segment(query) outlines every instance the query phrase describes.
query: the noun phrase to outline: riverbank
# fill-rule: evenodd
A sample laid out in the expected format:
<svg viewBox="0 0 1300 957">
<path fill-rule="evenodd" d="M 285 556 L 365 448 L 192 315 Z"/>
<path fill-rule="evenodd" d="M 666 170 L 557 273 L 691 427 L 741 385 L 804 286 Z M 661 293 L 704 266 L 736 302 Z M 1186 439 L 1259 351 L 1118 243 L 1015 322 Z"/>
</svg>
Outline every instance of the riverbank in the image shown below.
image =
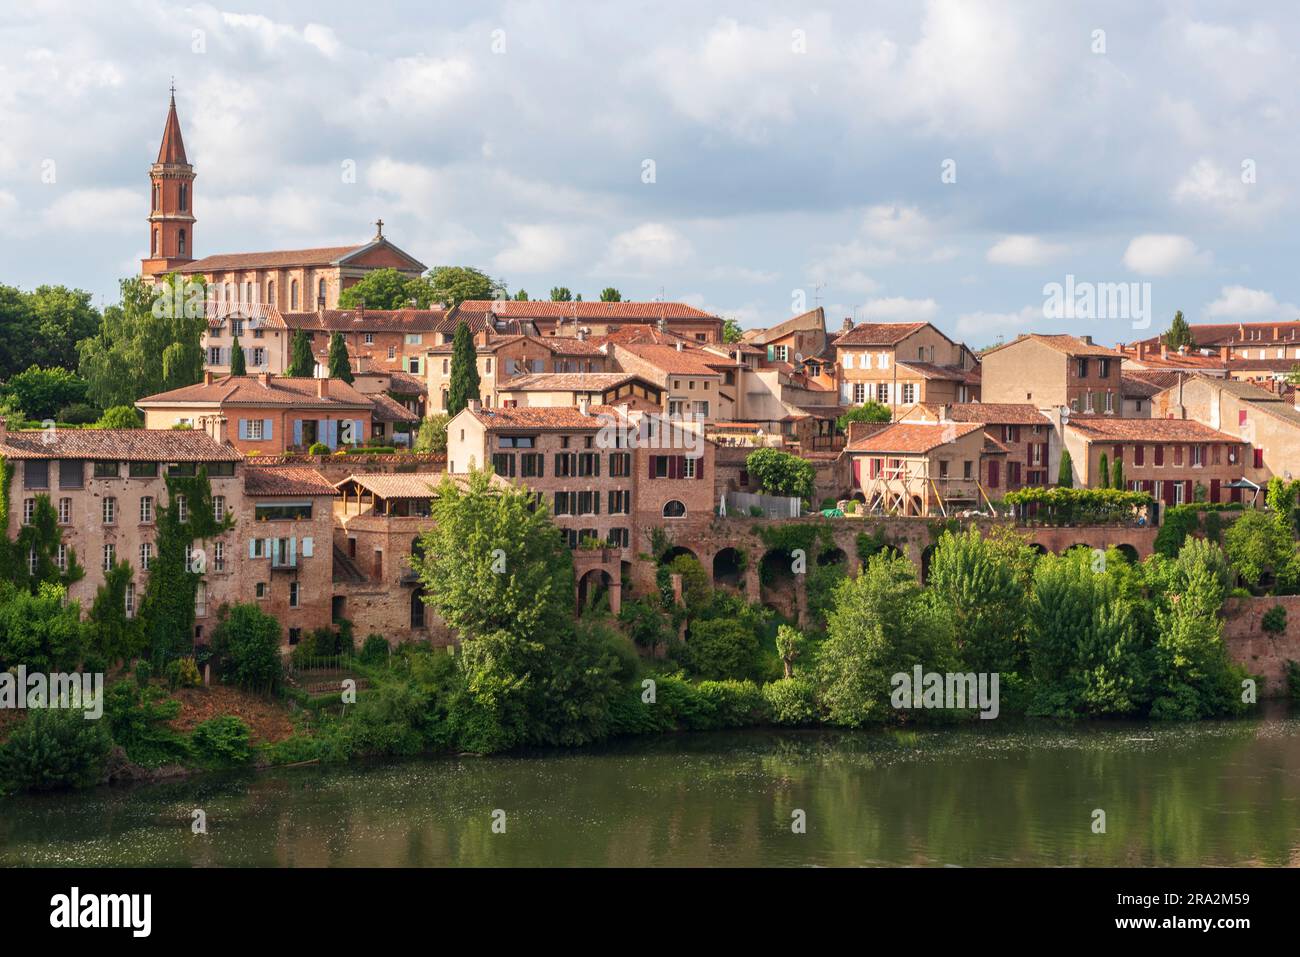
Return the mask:
<svg viewBox="0 0 1300 957">
<path fill-rule="evenodd" d="M 458 756 L 212 774 L 159 784 L 10 798 L 0 819 L 0 865 L 213 866 L 1207 866 L 1300 865 L 1300 718 L 1270 711 L 1265 718 L 1189 724 L 1134 722 L 984 722 L 951 729 L 846 731 L 750 730 L 625 738 L 581 749 L 532 751 L 485 757 Z M 193 833 L 193 811 L 203 810 L 208 833 Z M 1105 832 L 1094 831 L 1095 811 L 1105 812 Z M 803 811 L 803 833 L 791 828 Z"/>
</svg>

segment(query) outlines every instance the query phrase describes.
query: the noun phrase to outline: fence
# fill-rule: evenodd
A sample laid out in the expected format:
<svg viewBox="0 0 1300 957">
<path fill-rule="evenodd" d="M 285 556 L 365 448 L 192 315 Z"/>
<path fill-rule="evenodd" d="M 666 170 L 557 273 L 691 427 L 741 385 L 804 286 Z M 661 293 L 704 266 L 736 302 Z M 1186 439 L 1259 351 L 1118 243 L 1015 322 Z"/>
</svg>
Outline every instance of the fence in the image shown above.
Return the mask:
<svg viewBox="0 0 1300 957">
<path fill-rule="evenodd" d="M 761 509 L 765 518 L 797 518 L 801 516 L 802 501 L 796 497 L 774 496 L 728 491 L 725 495 L 727 515 L 742 516 L 750 515 L 753 508 Z"/>
</svg>

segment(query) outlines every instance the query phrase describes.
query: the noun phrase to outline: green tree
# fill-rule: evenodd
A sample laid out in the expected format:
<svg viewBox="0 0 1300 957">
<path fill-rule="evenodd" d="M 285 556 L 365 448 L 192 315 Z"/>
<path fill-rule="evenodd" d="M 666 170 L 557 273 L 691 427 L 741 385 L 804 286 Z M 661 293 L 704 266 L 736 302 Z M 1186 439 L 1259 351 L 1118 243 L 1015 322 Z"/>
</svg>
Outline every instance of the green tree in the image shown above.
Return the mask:
<svg viewBox="0 0 1300 957">
<path fill-rule="evenodd" d="M 910 677 L 918 663 L 926 673 L 955 671 L 956 657 L 952 622 L 942 607 L 928 598 L 917 581 L 916 570 L 910 561 L 882 553 L 870 557 L 857 578 L 846 578 L 837 589 L 835 606 L 828 619 L 828 635 L 818 652 L 816 666 L 818 695 L 832 723 L 851 727 L 899 720 L 890 698 L 893 675 L 903 672 Z"/>
<path fill-rule="evenodd" d="M 130 660 L 144 651 L 143 637 L 137 617 L 128 616 L 126 600 L 128 591 L 133 585 L 133 569 L 128 561 L 116 561 L 105 574 L 103 583 L 97 590 L 87 621 L 87 642 L 90 649 L 109 663 Z"/>
<path fill-rule="evenodd" d="M 515 301 L 522 301 L 524 302 L 529 301 L 529 296 L 526 290 L 520 289 L 513 297 Z"/>
<path fill-rule="evenodd" d="M 1105 489 L 1110 487 L 1110 464 L 1107 454 L 1103 452 L 1100 458 L 1098 481 L 1099 481 L 1099 487 Z"/>
<path fill-rule="evenodd" d="M 88 384 L 88 399 L 100 408 L 132 404 L 141 397 L 196 383 L 202 380 L 205 355 L 200 341 L 208 329 L 203 303 L 206 292 L 201 280 L 183 279 L 174 274 L 154 290 L 140 278 L 121 281 L 121 304 L 106 308 L 98 332 L 78 343 L 79 371 Z"/>
<path fill-rule="evenodd" d="M 755 631 L 743 622 L 728 618 L 705 618 L 692 623 L 684 650 L 684 656 L 691 675 L 702 680 L 755 679 L 762 677 L 762 662 L 760 645 Z"/>
<path fill-rule="evenodd" d="M 763 491 L 771 495 L 796 497 L 802 499 L 810 499 L 813 493 L 816 472 L 813 464 L 798 456 L 773 448 L 760 448 L 749 454 L 746 459 L 746 470 L 756 480 Z"/>
<path fill-rule="evenodd" d="M 553 287 L 550 292 L 550 301 L 555 302 L 568 302 L 573 301 L 573 293 L 566 287 Z"/>
<path fill-rule="evenodd" d="M 329 377 L 340 379 L 350 384 L 354 379 L 347 347 L 342 333 L 336 332 L 331 335 L 329 350 L 328 365 Z"/>
<path fill-rule="evenodd" d="M 793 667 L 796 660 L 802 655 L 806 640 L 803 634 L 796 629 L 786 624 L 778 625 L 775 641 L 778 655 L 781 659 L 785 678 L 793 678 Z"/>
<path fill-rule="evenodd" d="M 600 294 L 600 301 L 605 302 L 618 302 L 622 301 L 622 296 L 620 291 L 613 287 L 605 287 Z"/>
<path fill-rule="evenodd" d="M 488 300 L 496 298 L 498 293 L 505 296 L 505 284 L 499 280 L 495 280 L 476 268 L 455 266 L 439 266 L 429 271 L 426 278 L 431 290 L 431 301 L 440 303 L 449 309 L 467 300 Z"/>
<path fill-rule="evenodd" d="M 468 326 L 463 320 L 457 324 L 453 339 L 448 396 L 448 416 L 453 417 L 468 406 L 469 402 L 480 398 L 480 378 L 478 369 L 476 348 Z"/>
<path fill-rule="evenodd" d="M 285 376 L 305 378 L 314 376 L 315 370 L 315 359 L 310 341 L 305 330 L 299 329 L 294 332 L 291 344 L 290 362 L 285 371 Z"/>
<path fill-rule="evenodd" d="M 723 342 L 730 344 L 740 342 L 742 338 L 743 332 L 739 322 L 734 317 L 726 317 L 723 323 Z"/>
<path fill-rule="evenodd" d="M 1058 486 L 1072 489 L 1073 485 L 1072 459 L 1068 450 L 1062 450 L 1058 474 Z"/>
<path fill-rule="evenodd" d="M 1189 350 L 1195 348 L 1196 342 L 1190 327 L 1180 310 L 1175 313 L 1169 329 L 1161 337 L 1163 344 L 1171 350 L 1177 350 L 1185 345 Z"/>
<path fill-rule="evenodd" d="M 1125 479 L 1122 458 L 1117 457 L 1112 465 L 1112 471 L 1111 488 L 1122 490 L 1125 488 Z"/>
<path fill-rule="evenodd" d="M 1276 593 L 1287 593 L 1297 584 L 1298 573 L 1295 541 L 1287 528 L 1271 514 L 1253 510 L 1246 512 L 1230 524 L 1224 533 L 1224 545 L 1229 562 L 1245 582 L 1253 588 L 1266 587 L 1272 578 Z"/>
<path fill-rule="evenodd" d="M 120 405 L 106 409 L 94 426 L 100 429 L 134 429 L 143 428 L 143 418 L 139 411 L 132 406 Z"/>
<path fill-rule="evenodd" d="M 434 290 L 431 284 L 422 278 L 414 279 L 404 275 L 394 268 L 389 267 L 370 271 L 360 280 L 340 293 L 338 301 L 340 309 L 353 309 L 363 306 L 368 309 L 391 310 L 411 308 L 413 303 L 416 308 L 427 309 L 434 298 Z"/>
<path fill-rule="evenodd" d="M 232 340 L 231 350 L 230 371 L 230 375 L 235 376 L 243 376 L 247 375 L 246 361 L 244 350 L 239 341 L 238 335 L 235 335 Z"/>
<path fill-rule="evenodd" d="M 413 449 L 415 452 L 445 453 L 447 449 L 447 427 L 450 420 L 449 416 L 445 414 L 435 414 L 422 420 L 418 430 Z"/>
<path fill-rule="evenodd" d="M 57 709 L 37 708 L 14 729 L 8 740 L 0 749 L 0 789 L 17 791 L 28 790 L 38 791 L 91 787 L 101 782 L 113 742 L 105 722 L 85 719 L 84 713 L 76 709 Z"/>
<path fill-rule="evenodd" d="M 842 431 L 847 431 L 849 424 L 855 422 L 889 423 L 892 419 L 892 413 L 889 407 L 873 400 L 870 400 L 862 404 L 850 408 L 837 419 L 837 426 Z"/>
<path fill-rule="evenodd" d="M 78 602 L 68 601 L 66 588 L 60 584 L 47 583 L 39 585 L 35 592 L 0 581 L 0 671 L 22 664 L 30 671 L 47 673 L 72 671 L 81 661 L 84 644 L 84 631 Z"/>
<path fill-rule="evenodd" d="M 42 368 L 32 365 L 25 370 L 10 377 L 4 388 L 12 403 L 25 418 L 37 421 L 55 418 L 60 410 L 67 406 L 83 402 L 87 394 L 87 382 L 76 374 L 60 367 Z"/>
<path fill-rule="evenodd" d="M 279 621 L 252 603 L 242 603 L 223 609 L 212 635 L 212 652 L 219 662 L 219 671 L 223 680 L 242 687 L 260 690 L 270 688 L 277 684 L 280 676 L 280 648 L 282 629 Z"/>
<path fill-rule="evenodd" d="M 77 366 L 77 342 L 95 334 L 100 322 L 99 312 L 91 305 L 91 294 L 82 290 L 70 290 L 63 286 L 41 286 L 30 292 L 0 284 L 0 382 L 31 366 L 72 370 Z"/>
</svg>

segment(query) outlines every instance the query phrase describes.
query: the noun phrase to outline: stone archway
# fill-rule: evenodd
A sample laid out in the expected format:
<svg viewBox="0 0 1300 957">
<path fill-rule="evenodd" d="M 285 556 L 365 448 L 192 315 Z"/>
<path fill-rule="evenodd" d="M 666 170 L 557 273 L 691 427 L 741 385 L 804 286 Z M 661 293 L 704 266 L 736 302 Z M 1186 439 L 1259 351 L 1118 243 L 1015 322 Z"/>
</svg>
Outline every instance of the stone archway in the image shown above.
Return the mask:
<svg viewBox="0 0 1300 957">
<path fill-rule="evenodd" d="M 601 568 L 592 568 L 582 574 L 578 581 L 577 592 L 578 610 L 580 615 L 599 607 L 608 599 L 612 578 L 608 571 Z"/>
<path fill-rule="evenodd" d="M 926 585 L 929 580 L 932 560 L 936 550 L 937 545 L 931 544 L 922 549 L 920 557 L 920 568 L 921 582 Z"/>
<path fill-rule="evenodd" d="M 1137 548 L 1127 543 L 1122 543 L 1114 546 L 1124 557 L 1129 564 L 1136 565 L 1140 563 L 1139 553 Z"/>
<path fill-rule="evenodd" d="M 740 587 L 743 583 L 743 558 L 741 552 L 733 547 L 724 547 L 714 554 L 712 564 L 712 577 L 714 586 Z"/>
<path fill-rule="evenodd" d="M 666 565 L 679 556 L 685 555 L 698 560 L 698 557 L 694 551 L 682 545 L 675 545 L 670 548 L 661 556 L 659 564 Z"/>
</svg>

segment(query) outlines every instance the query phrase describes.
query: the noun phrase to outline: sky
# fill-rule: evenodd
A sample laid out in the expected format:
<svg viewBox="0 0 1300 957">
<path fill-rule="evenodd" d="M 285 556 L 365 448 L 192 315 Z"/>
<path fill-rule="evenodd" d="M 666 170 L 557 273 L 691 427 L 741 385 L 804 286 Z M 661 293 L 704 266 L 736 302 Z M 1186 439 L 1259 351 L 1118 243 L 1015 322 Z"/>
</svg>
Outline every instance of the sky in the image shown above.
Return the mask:
<svg viewBox="0 0 1300 957">
<path fill-rule="evenodd" d="M 593 299 L 609 284 L 629 298 L 678 300 L 760 327 L 821 304 L 833 329 L 843 321 L 928 321 L 977 348 L 1026 331 L 1065 331 L 1110 343 L 1155 335 L 1180 308 L 1191 322 L 1300 319 L 1297 273 L 1300 5 L 1290 3 L 962 0 L 899 3 L 531 2 L 249 2 L 238 6 L 123 0 L 106 3 L 24 0 L 0 16 L 0 282 L 25 288 L 52 282 L 91 290 L 98 305 L 116 301 L 118 279 L 136 274 L 147 247 L 148 167 L 157 154 L 172 77 L 188 155 L 194 166 L 195 255 L 365 243 L 381 216 L 387 238 L 428 265 L 473 265 L 538 299 L 560 284 Z M 1052 283 L 1080 296 L 1099 289 L 1096 308 L 1053 309 Z"/>
</svg>

